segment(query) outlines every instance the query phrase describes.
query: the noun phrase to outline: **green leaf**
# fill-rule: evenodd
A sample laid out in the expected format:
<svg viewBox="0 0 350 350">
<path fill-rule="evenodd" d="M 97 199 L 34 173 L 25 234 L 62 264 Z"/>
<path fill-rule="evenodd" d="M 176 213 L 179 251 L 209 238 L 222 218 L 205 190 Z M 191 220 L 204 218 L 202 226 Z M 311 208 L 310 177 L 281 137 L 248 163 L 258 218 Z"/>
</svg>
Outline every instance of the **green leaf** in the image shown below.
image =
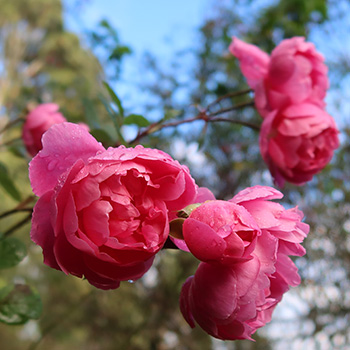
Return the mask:
<svg viewBox="0 0 350 350">
<path fill-rule="evenodd" d="M 105 130 L 101 129 L 92 129 L 90 132 L 98 141 L 103 143 L 104 144 L 113 144 L 113 142 L 112 138 Z"/>
<path fill-rule="evenodd" d="M 121 143 L 125 144 L 125 140 L 122 134 L 121 130 L 122 122 L 118 117 L 118 116 L 110 106 L 103 96 L 100 96 L 100 99 L 106 109 L 106 110 L 111 118 L 116 130 L 119 140 Z"/>
<path fill-rule="evenodd" d="M 11 325 L 15 325 L 22 324 L 26 322 L 31 319 L 38 319 L 42 311 L 42 303 L 39 294 L 33 291 L 28 285 L 22 284 L 18 284 L 14 285 L 9 285 L 5 287 L 0 289 L 0 322 L 2 322 Z"/>
<path fill-rule="evenodd" d="M 12 237 L 7 237 L 9 238 L 4 238 L 0 239 L 0 269 L 9 268 L 17 265 L 27 254 L 26 247 L 24 243 L 16 238 Z"/>
<path fill-rule="evenodd" d="M 130 125 L 134 124 L 140 127 L 146 127 L 150 125 L 150 123 L 146 118 L 141 115 L 135 114 L 130 114 L 130 115 L 124 118 L 124 125 Z"/>
<path fill-rule="evenodd" d="M 124 55 L 128 55 L 132 53 L 131 49 L 127 46 L 116 46 L 113 50 L 111 54 L 108 58 L 108 60 L 120 60 L 122 59 Z"/>
<path fill-rule="evenodd" d="M 92 128 L 97 129 L 101 128 L 99 123 L 98 118 L 94 104 L 87 98 L 83 98 L 83 101 L 84 113 L 87 124 Z"/>
<path fill-rule="evenodd" d="M 115 104 L 116 105 L 121 116 L 124 117 L 124 109 L 123 109 L 121 101 L 117 95 L 107 82 L 103 82 L 103 83 L 107 90 L 112 100 Z"/>
<path fill-rule="evenodd" d="M 21 197 L 19 192 L 13 182 L 11 178 L 9 177 L 6 166 L 1 163 L 0 164 L 0 184 L 4 189 L 11 197 L 17 201 L 21 201 Z"/>
</svg>

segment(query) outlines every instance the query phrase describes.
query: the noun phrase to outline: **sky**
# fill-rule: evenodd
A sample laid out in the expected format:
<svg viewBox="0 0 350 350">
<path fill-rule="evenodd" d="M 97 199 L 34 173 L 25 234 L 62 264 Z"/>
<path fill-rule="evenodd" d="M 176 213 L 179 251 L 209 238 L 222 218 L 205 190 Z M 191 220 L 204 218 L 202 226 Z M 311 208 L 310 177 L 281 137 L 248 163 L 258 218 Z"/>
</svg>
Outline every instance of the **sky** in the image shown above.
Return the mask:
<svg viewBox="0 0 350 350">
<path fill-rule="evenodd" d="M 208 15 L 212 4 L 214 0 L 79 0 L 82 4 L 78 12 L 73 5 L 77 0 L 63 0 L 64 8 L 64 18 L 67 29 L 75 32 L 83 39 L 83 31 L 87 29 L 94 29 L 102 19 L 106 19 L 117 31 L 121 44 L 131 47 L 133 54 L 127 57 L 123 62 L 121 79 L 111 84 L 123 101 L 124 107 L 132 109 L 132 113 L 144 113 L 138 109 L 139 101 L 149 98 L 136 89 L 145 78 L 142 73 L 143 54 L 148 51 L 158 58 L 159 64 L 163 64 L 168 68 L 176 52 L 187 49 L 196 44 L 198 33 L 197 29 Z M 190 67 L 191 60 L 181 63 Z"/>
<path fill-rule="evenodd" d="M 65 18 L 68 28 L 78 31 L 80 31 L 82 26 L 88 28 L 92 28 L 102 19 L 107 19 L 118 31 L 121 41 L 131 46 L 136 54 L 149 50 L 159 55 L 166 55 L 170 54 L 169 47 L 180 48 L 187 47 L 194 39 L 194 33 L 195 29 L 202 21 L 209 8 L 210 0 L 100 0 L 88 0 L 82 7 L 82 11 L 78 13 L 71 11 L 71 0 L 64 0 L 65 8 Z"/>
</svg>

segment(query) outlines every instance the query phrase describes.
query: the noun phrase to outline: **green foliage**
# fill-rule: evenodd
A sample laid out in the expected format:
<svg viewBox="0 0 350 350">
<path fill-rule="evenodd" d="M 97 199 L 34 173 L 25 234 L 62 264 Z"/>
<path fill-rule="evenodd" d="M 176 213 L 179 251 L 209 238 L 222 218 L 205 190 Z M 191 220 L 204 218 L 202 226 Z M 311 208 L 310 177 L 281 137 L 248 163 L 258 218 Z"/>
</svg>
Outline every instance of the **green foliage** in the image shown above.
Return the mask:
<svg viewBox="0 0 350 350">
<path fill-rule="evenodd" d="M 24 259 L 27 254 L 26 247 L 24 243 L 18 239 L 14 237 L 0 237 L 0 269 L 9 268 L 15 266 Z"/>
<path fill-rule="evenodd" d="M 119 36 L 116 29 L 104 18 L 95 29 L 90 34 L 91 41 L 93 48 L 97 49 L 105 53 L 102 58 L 103 63 L 107 72 L 107 66 L 109 66 L 112 73 L 110 77 L 117 80 L 121 72 L 122 62 L 125 56 L 132 54 L 132 51 L 130 47 L 120 42 Z"/>
<path fill-rule="evenodd" d="M 6 167 L 3 163 L 0 163 L 0 184 L 4 189 L 11 197 L 17 201 L 21 201 L 21 197 L 20 193 L 16 187 L 14 183 L 8 173 L 8 171 Z"/>
<path fill-rule="evenodd" d="M 131 114 L 124 118 L 124 125 L 136 125 L 140 127 L 146 127 L 150 125 L 150 123 L 144 116 L 137 114 Z"/>
<path fill-rule="evenodd" d="M 119 114 L 123 119 L 124 115 L 124 109 L 121 102 L 120 98 L 118 97 L 116 93 L 107 82 L 105 82 L 103 83 L 107 90 L 113 102 L 117 107 L 119 112 Z"/>
<path fill-rule="evenodd" d="M 22 284 L 16 284 L 14 285 L 9 285 L 5 287 L 0 289 L 0 322 L 2 322 L 11 325 L 17 325 L 22 324 L 26 322 L 31 319 L 38 319 L 42 311 L 42 305 L 41 300 L 39 295 L 31 289 L 28 285 Z"/>
</svg>

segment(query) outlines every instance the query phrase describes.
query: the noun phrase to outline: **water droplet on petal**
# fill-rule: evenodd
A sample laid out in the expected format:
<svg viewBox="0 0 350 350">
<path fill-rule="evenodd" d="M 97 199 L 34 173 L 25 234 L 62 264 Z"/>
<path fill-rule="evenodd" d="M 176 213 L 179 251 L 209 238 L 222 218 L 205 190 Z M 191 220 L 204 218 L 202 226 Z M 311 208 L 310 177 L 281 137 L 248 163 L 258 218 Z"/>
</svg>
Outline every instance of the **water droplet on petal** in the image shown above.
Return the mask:
<svg viewBox="0 0 350 350">
<path fill-rule="evenodd" d="M 48 171 L 51 171 L 55 169 L 57 165 L 58 161 L 56 160 L 51 160 L 48 164 Z"/>
<path fill-rule="evenodd" d="M 136 281 L 132 280 L 128 280 L 128 282 L 132 284 L 133 283 Z"/>
</svg>

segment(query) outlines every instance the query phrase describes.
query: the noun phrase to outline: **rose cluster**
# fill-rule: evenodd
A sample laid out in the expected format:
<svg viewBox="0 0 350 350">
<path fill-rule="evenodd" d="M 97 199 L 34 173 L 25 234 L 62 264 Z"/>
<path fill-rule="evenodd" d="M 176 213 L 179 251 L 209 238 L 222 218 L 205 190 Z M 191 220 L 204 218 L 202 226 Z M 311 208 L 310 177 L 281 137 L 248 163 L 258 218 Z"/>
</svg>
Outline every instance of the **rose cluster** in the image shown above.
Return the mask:
<svg viewBox="0 0 350 350">
<path fill-rule="evenodd" d="M 216 200 L 213 194 L 206 188 L 198 188 L 187 169 L 163 151 L 137 146 L 133 148 L 119 147 L 106 149 L 91 136 L 86 128 L 75 124 L 64 122 L 52 126 L 42 137 L 42 150 L 30 161 L 29 172 L 33 192 L 40 197 L 33 211 L 31 237 L 43 250 L 44 263 L 67 274 L 87 279 L 90 284 L 102 289 L 114 289 L 119 287 L 121 281 L 140 279 L 151 266 L 156 254 L 164 245 L 169 236 L 169 228 L 178 213 L 186 212 L 188 207 L 195 208 L 182 223 L 181 232 L 178 238 L 173 240 L 179 248 L 190 252 L 201 261 L 197 272 L 184 283 L 180 299 L 180 308 L 187 322 L 193 327 L 196 321 L 208 334 L 221 339 L 250 339 L 255 330 L 270 321 L 273 310 L 289 287 L 299 285 L 300 279 L 296 267 L 287 255 L 302 256 L 305 252 L 300 244 L 308 233 L 308 225 L 301 222 L 303 215 L 297 208 L 286 210 L 279 204 L 268 200 L 281 198 L 282 194 L 273 188 L 257 186 L 243 190 L 229 201 Z"/>
<path fill-rule="evenodd" d="M 264 119 L 261 127 L 260 140 L 260 147 L 262 155 L 279 187 L 286 181 L 299 185 L 309 181 L 329 163 L 333 155 L 333 151 L 339 146 L 337 127 L 332 117 L 326 112 L 324 99 L 329 85 L 326 66 L 322 55 L 318 53 L 312 43 L 305 42 L 304 37 L 296 37 L 284 40 L 273 50 L 270 56 L 255 46 L 244 42 L 234 37 L 230 49 L 231 53 L 239 59 L 241 70 L 249 85 L 255 91 L 255 104 L 258 111 Z"/>
<path fill-rule="evenodd" d="M 303 213 L 296 208 L 286 210 L 283 206 L 269 200 L 282 198 L 282 194 L 273 188 L 261 186 L 255 186 L 241 191 L 229 201 L 209 200 L 193 210 L 183 224 L 183 238 L 190 252 L 201 261 L 195 275 L 188 278 L 182 288 L 180 300 L 180 307 L 184 317 L 191 327 L 195 327 L 195 321 L 209 334 L 222 340 L 250 339 L 254 332 L 271 320 L 272 312 L 290 286 L 297 286 L 301 282 L 297 269 L 289 255 L 300 256 L 305 255 L 305 250 L 300 244 L 309 232 L 309 226 L 302 222 Z"/>
</svg>

